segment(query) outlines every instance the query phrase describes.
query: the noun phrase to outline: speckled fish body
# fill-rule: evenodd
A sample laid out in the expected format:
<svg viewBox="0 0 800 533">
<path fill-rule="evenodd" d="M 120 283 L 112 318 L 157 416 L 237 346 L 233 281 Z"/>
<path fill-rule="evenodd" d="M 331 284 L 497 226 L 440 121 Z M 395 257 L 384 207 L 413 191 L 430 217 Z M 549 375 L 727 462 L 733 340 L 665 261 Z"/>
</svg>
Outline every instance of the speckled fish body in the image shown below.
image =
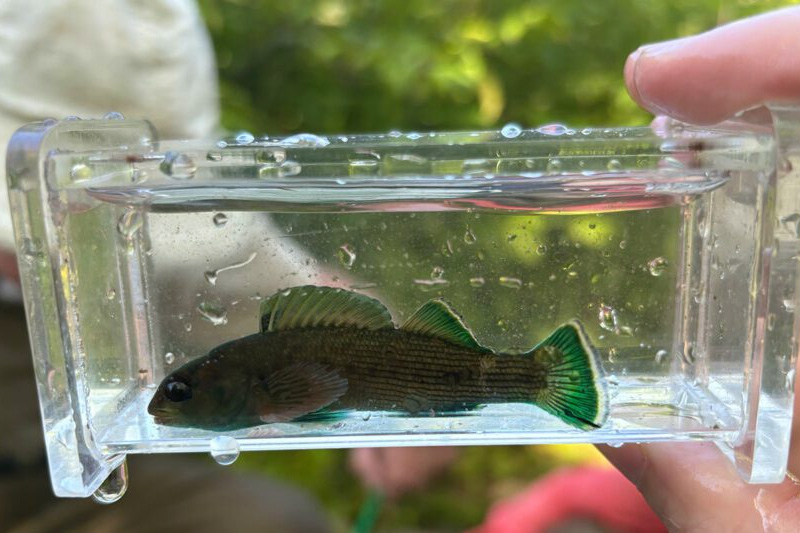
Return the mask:
<svg viewBox="0 0 800 533">
<path fill-rule="evenodd" d="M 372 298 L 339 289 L 306 286 L 287 290 L 267 301 L 262 309 L 261 332 L 219 345 L 206 356 L 190 362 L 166 377 L 155 394 L 149 409 L 159 423 L 197 427 L 221 431 L 269 423 L 299 421 L 351 411 L 394 411 L 413 415 L 458 413 L 491 403 L 533 403 L 581 430 L 600 427 L 607 417 L 607 403 L 600 361 L 580 324 L 575 321 L 565 324 L 526 354 L 498 354 L 480 345 L 454 311 L 442 299 L 428 302 L 400 328 L 396 328 L 384 306 Z"/>
</svg>

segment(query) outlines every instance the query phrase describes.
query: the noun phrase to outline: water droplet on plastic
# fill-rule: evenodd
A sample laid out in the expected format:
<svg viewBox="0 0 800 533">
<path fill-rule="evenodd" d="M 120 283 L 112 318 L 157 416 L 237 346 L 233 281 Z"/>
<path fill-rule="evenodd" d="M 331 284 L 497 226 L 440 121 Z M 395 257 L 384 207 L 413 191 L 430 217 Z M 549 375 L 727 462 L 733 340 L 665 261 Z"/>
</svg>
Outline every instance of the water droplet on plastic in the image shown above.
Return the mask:
<svg viewBox="0 0 800 533">
<path fill-rule="evenodd" d="M 472 228 L 467 228 L 463 239 L 466 244 L 473 244 L 477 242 L 477 238 L 471 229 Z"/>
<path fill-rule="evenodd" d="M 435 280 L 436 279 L 440 279 L 442 278 L 444 274 L 444 270 L 442 267 L 438 266 L 434 266 L 430 275 L 430 278 Z"/>
<path fill-rule="evenodd" d="M 612 159 L 607 162 L 606 168 L 611 171 L 619 170 L 623 167 L 619 160 L 616 159 Z"/>
<path fill-rule="evenodd" d="M 617 442 L 607 442 L 606 444 L 609 446 L 613 448 L 619 448 L 623 446 L 623 443 Z"/>
<path fill-rule="evenodd" d="M 279 171 L 279 177 L 288 177 L 295 176 L 301 173 L 302 167 L 297 161 L 287 160 L 280 164 Z"/>
<path fill-rule="evenodd" d="M 220 154 L 222 153 L 209 151 L 206 155 L 206 159 L 209 161 L 218 162 L 222 160 L 224 155 Z"/>
<path fill-rule="evenodd" d="M 541 256 L 546 254 L 547 252 L 547 246 L 544 244 L 539 244 L 536 249 L 536 253 Z"/>
<path fill-rule="evenodd" d="M 159 167 L 162 172 L 171 178 L 181 180 L 193 178 L 197 170 L 196 164 L 188 155 L 176 152 L 167 152 Z"/>
<path fill-rule="evenodd" d="M 269 149 L 261 150 L 256 153 L 255 158 L 256 162 L 261 163 L 282 163 L 286 158 L 286 150 L 279 148 L 271 148 Z"/>
<path fill-rule="evenodd" d="M 568 129 L 565 125 L 556 123 L 542 126 L 536 129 L 536 131 L 542 134 L 553 136 L 558 136 L 563 135 L 567 133 Z"/>
<path fill-rule="evenodd" d="M 474 278 L 470 278 L 469 282 L 472 287 L 480 287 L 484 286 L 485 282 L 484 278 L 480 277 L 472 277 Z"/>
<path fill-rule="evenodd" d="M 610 363 L 614 363 L 616 359 L 617 353 L 617 349 L 615 348 L 610 348 L 608 352 L 608 362 Z"/>
<path fill-rule="evenodd" d="M 794 213 L 780 218 L 780 222 L 797 238 L 800 238 L 800 214 Z"/>
<path fill-rule="evenodd" d="M 234 139 L 237 145 L 247 145 L 253 143 L 255 139 L 254 135 L 249 132 L 245 131 L 240 131 L 242 132 L 237 133 Z"/>
<path fill-rule="evenodd" d="M 388 132 L 388 136 L 392 138 L 398 138 L 402 136 L 402 132 L 398 130 L 392 130 Z"/>
<path fill-rule="evenodd" d="M 777 318 L 776 314 L 772 313 L 769 313 L 767 317 L 767 327 L 769 331 L 773 331 L 776 323 Z"/>
<path fill-rule="evenodd" d="M 337 252 L 338 257 L 340 262 L 345 268 L 350 269 L 352 268 L 356 259 L 356 254 L 354 250 L 350 244 L 345 244 L 340 246 Z"/>
<path fill-rule="evenodd" d="M 515 123 L 508 123 L 502 127 L 501 131 L 501 135 L 505 138 L 510 139 L 518 137 L 522 133 L 522 129 L 520 125 Z"/>
<path fill-rule="evenodd" d="M 516 289 L 520 289 L 522 286 L 522 281 L 517 278 L 505 276 L 500 276 L 498 280 L 500 285 L 509 288 Z"/>
<path fill-rule="evenodd" d="M 634 332 L 632 328 L 628 326 L 620 326 L 617 332 L 616 333 L 621 336 L 628 337 L 629 337 L 633 336 Z"/>
<path fill-rule="evenodd" d="M 650 260 L 647 264 L 647 268 L 651 275 L 657 277 L 663 275 L 667 269 L 668 263 L 666 259 L 662 257 L 657 257 Z"/>
<path fill-rule="evenodd" d="M 581 130 L 581 133 L 584 135 L 589 135 L 592 133 L 592 129 L 590 128 L 585 128 Z"/>
<path fill-rule="evenodd" d="M 116 297 L 116 293 L 115 289 L 111 288 L 109 288 L 106 293 L 106 296 L 108 300 L 114 300 Z"/>
<path fill-rule="evenodd" d="M 563 166 L 561 160 L 553 158 L 555 159 L 549 159 L 547 167 L 547 171 L 553 172 L 557 172 L 561 170 Z"/>
<path fill-rule="evenodd" d="M 134 234 L 143 226 L 143 218 L 140 212 L 137 210 L 128 208 L 119 218 L 117 228 L 119 233 L 127 240 L 133 239 Z"/>
<path fill-rule="evenodd" d="M 656 352 L 655 357 L 655 362 L 658 364 L 662 363 L 665 359 L 669 353 L 665 350 L 661 349 Z"/>
<path fill-rule="evenodd" d="M 218 213 L 214 215 L 213 220 L 214 225 L 218 227 L 222 227 L 226 225 L 228 221 L 228 218 L 226 214 L 222 213 Z"/>
<path fill-rule="evenodd" d="M 209 284 L 214 285 L 216 284 L 217 276 L 217 272 L 215 271 L 207 271 L 203 273 L 206 280 Z"/>
<path fill-rule="evenodd" d="M 184 324 L 184 327 L 185 331 L 190 332 L 191 332 L 192 328 L 192 324 L 189 322 L 188 322 Z"/>
<path fill-rule="evenodd" d="M 423 136 L 420 134 L 415 132 L 411 132 L 406 135 L 406 138 L 412 140 L 417 140 L 421 138 Z"/>
<path fill-rule="evenodd" d="M 617 332 L 619 329 L 617 312 L 614 308 L 601 303 L 599 307 L 598 316 L 600 327 L 608 331 Z"/>
<path fill-rule="evenodd" d="M 367 412 L 362 415 L 362 420 L 365 421 L 365 422 L 370 420 L 371 416 L 371 412 Z"/>
<path fill-rule="evenodd" d="M 285 138 L 279 143 L 284 146 L 288 146 L 321 148 L 329 145 L 330 141 L 325 137 L 307 133 L 302 133 Z"/>
<path fill-rule="evenodd" d="M 103 481 L 96 491 L 92 494 L 92 498 L 97 502 L 103 504 L 111 504 L 121 499 L 127 491 L 128 485 L 128 477 L 127 464 L 124 459 L 121 464 L 111 472 L 107 478 Z"/>
<path fill-rule="evenodd" d="M 794 300 L 790 298 L 784 298 L 782 302 L 784 309 L 789 312 L 793 312 L 794 311 L 796 306 Z"/>
<path fill-rule="evenodd" d="M 173 364 L 175 360 L 175 354 L 171 352 L 167 352 L 165 355 L 165 362 L 168 364 Z"/>
<path fill-rule="evenodd" d="M 203 302 L 196 308 L 201 316 L 215 326 L 225 325 L 228 321 L 227 314 L 227 310 L 220 306 L 207 302 Z"/>
<path fill-rule="evenodd" d="M 73 182 L 78 182 L 87 180 L 92 178 L 92 171 L 90 167 L 82 163 L 78 163 L 73 166 L 70 171 L 70 177 Z"/>
<path fill-rule="evenodd" d="M 216 436 L 210 440 L 210 453 L 212 457 L 218 464 L 226 466 L 234 463 L 238 458 L 240 454 L 239 444 L 235 438 L 228 436 Z"/>
<path fill-rule="evenodd" d="M 123 120 L 124 118 L 123 114 L 119 112 L 113 111 L 111 111 L 103 115 L 103 119 L 108 120 Z"/>
<path fill-rule="evenodd" d="M 619 248 L 624 250 L 627 246 L 627 242 L 625 240 L 621 240 L 619 243 Z"/>
<path fill-rule="evenodd" d="M 794 389 L 795 374 L 796 372 L 794 368 L 788 371 L 786 375 L 785 382 L 785 386 L 788 391 L 793 391 Z"/>
</svg>

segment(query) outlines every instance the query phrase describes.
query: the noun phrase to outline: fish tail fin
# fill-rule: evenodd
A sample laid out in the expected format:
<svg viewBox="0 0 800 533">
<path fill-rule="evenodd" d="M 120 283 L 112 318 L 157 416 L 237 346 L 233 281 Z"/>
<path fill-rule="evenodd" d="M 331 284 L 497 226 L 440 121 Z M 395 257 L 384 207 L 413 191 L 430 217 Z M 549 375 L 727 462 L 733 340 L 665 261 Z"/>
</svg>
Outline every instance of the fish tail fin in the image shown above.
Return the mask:
<svg viewBox="0 0 800 533">
<path fill-rule="evenodd" d="M 545 386 L 536 392 L 534 401 L 538 406 L 569 424 L 583 430 L 597 429 L 606 422 L 609 410 L 607 388 L 600 358 L 579 321 L 573 320 L 559 327 L 527 354 L 533 357 L 541 364 L 544 371 Z"/>
</svg>

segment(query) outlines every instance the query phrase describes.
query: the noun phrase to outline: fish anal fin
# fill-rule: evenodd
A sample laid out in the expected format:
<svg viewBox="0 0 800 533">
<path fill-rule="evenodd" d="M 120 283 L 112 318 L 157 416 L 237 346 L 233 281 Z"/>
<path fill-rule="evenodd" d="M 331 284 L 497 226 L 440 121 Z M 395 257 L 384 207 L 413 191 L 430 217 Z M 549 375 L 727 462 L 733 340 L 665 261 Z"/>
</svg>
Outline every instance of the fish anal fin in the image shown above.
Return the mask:
<svg viewBox="0 0 800 533">
<path fill-rule="evenodd" d="M 478 342 L 461 318 L 444 299 L 434 299 L 424 304 L 404 323 L 401 329 L 408 332 L 444 340 L 459 346 L 480 350 L 486 350 Z"/>
<path fill-rule="evenodd" d="M 534 403 L 569 424 L 584 430 L 597 429 L 605 423 L 609 413 L 607 388 L 600 358 L 596 350 L 591 343 L 583 327 L 576 319 L 559 327 L 527 354 L 534 357 L 543 370 L 546 386 L 536 393 Z"/>
<path fill-rule="evenodd" d="M 261 304 L 260 323 L 262 333 L 314 327 L 353 327 L 372 330 L 394 327 L 389 311 L 376 299 L 355 292 L 329 287 L 308 285 L 290 288 L 274 294 Z"/>
<path fill-rule="evenodd" d="M 298 362 L 286 366 L 272 373 L 264 380 L 255 385 L 256 403 L 259 417 L 264 423 L 289 422 L 324 408 L 341 398 L 348 390 L 348 381 L 334 370 L 316 362 Z"/>
</svg>

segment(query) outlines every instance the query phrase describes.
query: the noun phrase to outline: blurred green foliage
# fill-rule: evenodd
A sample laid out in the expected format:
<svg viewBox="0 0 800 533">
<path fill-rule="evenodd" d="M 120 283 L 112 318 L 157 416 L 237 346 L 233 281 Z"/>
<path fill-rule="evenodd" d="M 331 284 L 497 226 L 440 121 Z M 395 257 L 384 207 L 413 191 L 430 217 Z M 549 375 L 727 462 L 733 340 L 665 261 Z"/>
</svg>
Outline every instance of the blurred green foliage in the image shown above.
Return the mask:
<svg viewBox="0 0 800 533">
<path fill-rule="evenodd" d="M 565 0 L 309 0 L 297 2 L 248 2 L 244 0 L 199 0 L 216 48 L 220 77 L 223 127 L 233 130 L 245 129 L 258 133 L 281 134 L 302 131 L 320 133 L 400 130 L 485 129 L 514 120 L 528 127 L 555 121 L 577 126 L 646 124 L 650 118 L 629 99 L 621 81 L 625 57 L 640 44 L 692 34 L 732 20 L 795 2 L 768 0 L 706 0 L 582 2 Z M 381 529 L 459 530 L 478 523 L 493 500 L 509 494 L 560 463 L 544 448 L 468 448 L 454 469 L 431 488 L 391 504 L 382 517 Z M 345 452 L 332 450 L 244 455 L 236 468 L 255 469 L 307 488 L 322 500 L 343 530 L 354 516 L 365 492 L 347 469 Z"/>
</svg>

